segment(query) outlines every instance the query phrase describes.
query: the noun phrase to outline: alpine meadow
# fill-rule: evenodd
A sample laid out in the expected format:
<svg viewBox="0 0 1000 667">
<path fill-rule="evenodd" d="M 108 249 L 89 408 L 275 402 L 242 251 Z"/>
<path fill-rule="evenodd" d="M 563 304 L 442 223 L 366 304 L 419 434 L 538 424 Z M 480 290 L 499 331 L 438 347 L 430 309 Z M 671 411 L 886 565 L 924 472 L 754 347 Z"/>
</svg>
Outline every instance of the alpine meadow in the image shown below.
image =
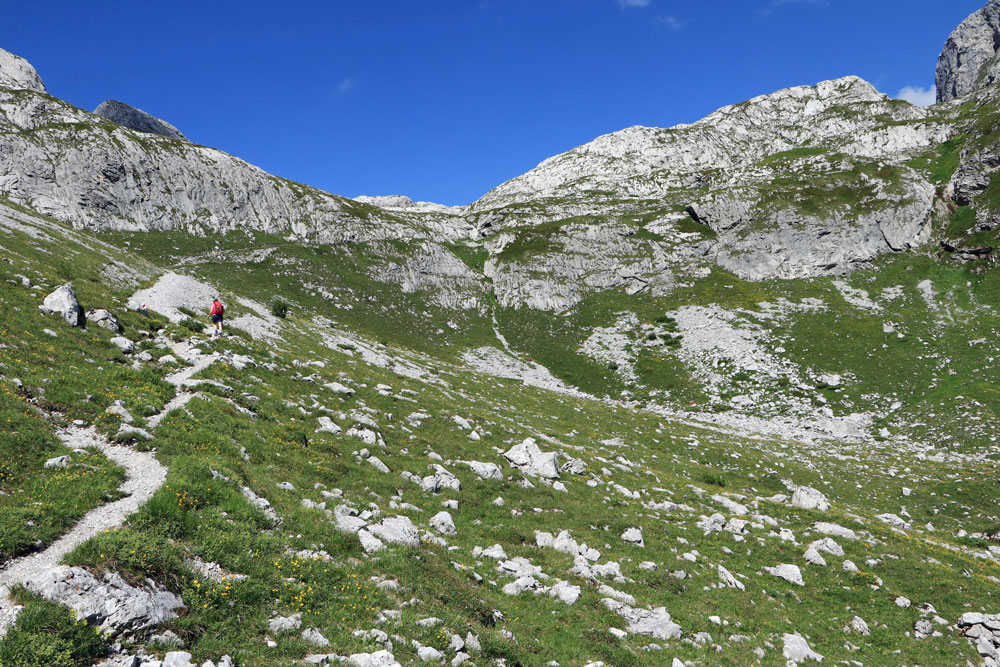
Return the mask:
<svg viewBox="0 0 1000 667">
<path fill-rule="evenodd" d="M 0 49 L 0 667 L 204 667 L 460 665 L 574 667 L 804 665 L 1000 666 L 1000 0 L 992 0 L 952 32 L 937 63 L 937 103 L 923 108 L 888 96 L 855 75 L 783 90 L 725 107 L 690 125 L 624 128 L 549 159 L 465 206 L 447 206 L 396 196 L 346 198 L 276 176 L 225 152 L 189 141 L 177 126 L 113 99 L 91 113 L 50 95 L 33 65 Z"/>
</svg>

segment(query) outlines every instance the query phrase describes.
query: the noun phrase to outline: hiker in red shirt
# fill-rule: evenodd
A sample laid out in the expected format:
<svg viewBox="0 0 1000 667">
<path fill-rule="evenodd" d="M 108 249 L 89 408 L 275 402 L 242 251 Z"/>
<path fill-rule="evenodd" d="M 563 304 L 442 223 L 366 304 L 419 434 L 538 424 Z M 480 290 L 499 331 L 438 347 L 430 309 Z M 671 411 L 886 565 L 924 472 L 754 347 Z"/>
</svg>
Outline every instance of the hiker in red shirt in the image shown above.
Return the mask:
<svg viewBox="0 0 1000 667">
<path fill-rule="evenodd" d="M 211 321 L 214 327 L 213 336 L 218 336 L 223 334 L 222 326 L 225 309 L 223 305 L 217 297 L 213 302 L 210 312 L 211 317 Z"/>
</svg>

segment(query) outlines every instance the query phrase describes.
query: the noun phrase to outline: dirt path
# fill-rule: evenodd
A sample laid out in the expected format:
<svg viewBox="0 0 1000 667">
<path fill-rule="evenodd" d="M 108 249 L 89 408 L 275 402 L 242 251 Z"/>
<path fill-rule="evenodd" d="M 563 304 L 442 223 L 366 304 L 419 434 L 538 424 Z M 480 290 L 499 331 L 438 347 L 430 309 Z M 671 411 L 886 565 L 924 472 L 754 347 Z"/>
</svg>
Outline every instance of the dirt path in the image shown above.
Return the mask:
<svg viewBox="0 0 1000 667">
<path fill-rule="evenodd" d="M 121 526 L 126 518 L 138 510 L 166 480 L 167 469 L 157 461 L 154 453 L 139 451 L 127 446 L 113 444 L 91 427 L 86 428 L 70 427 L 56 433 L 68 449 L 91 448 L 100 451 L 125 470 L 126 478 L 119 490 L 127 496 L 92 509 L 66 533 L 42 551 L 12 560 L 0 572 L 0 639 L 14 623 L 21 608 L 12 603 L 8 595 L 10 587 L 28 580 L 46 569 L 56 565 L 72 550 L 100 532 Z M 214 354 L 191 358 L 194 364 L 168 376 L 164 379 L 179 389 L 193 384 L 192 377 L 212 364 L 218 358 Z M 195 394 L 181 393 L 167 403 L 161 411 L 147 420 L 150 429 L 155 428 L 169 412 L 183 407 Z M 188 344 L 172 344 L 171 349 L 178 356 L 189 360 L 191 349 Z"/>
</svg>

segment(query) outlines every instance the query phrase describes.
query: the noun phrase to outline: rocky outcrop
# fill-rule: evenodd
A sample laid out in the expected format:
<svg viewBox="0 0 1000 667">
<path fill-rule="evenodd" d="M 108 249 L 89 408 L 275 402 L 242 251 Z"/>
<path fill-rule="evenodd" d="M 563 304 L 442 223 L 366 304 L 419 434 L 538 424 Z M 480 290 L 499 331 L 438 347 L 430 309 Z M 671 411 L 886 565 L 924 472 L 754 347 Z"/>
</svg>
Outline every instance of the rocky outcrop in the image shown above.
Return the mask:
<svg viewBox="0 0 1000 667">
<path fill-rule="evenodd" d="M 723 108 L 696 123 L 668 128 L 634 127 L 605 136 L 544 162 L 531 171 L 494 189 L 472 205 L 466 217 L 475 224 L 491 256 L 485 267 L 501 306 L 564 311 L 595 291 L 614 289 L 658 295 L 668 293 L 688 276 L 698 276 L 716 263 L 746 279 L 791 278 L 843 273 L 882 254 L 910 249 L 929 241 L 935 187 L 904 163 L 948 139 L 957 131 L 940 110 L 919 108 L 887 97 L 856 76 L 792 88 Z M 692 231 L 692 220 L 708 228 L 701 234 Z"/>
<path fill-rule="evenodd" d="M 540 310 L 560 312 L 576 304 L 593 291 L 620 288 L 630 294 L 643 292 L 653 296 L 661 296 L 670 292 L 675 282 L 673 268 L 684 260 L 671 256 L 671 248 L 652 243 L 646 238 L 636 236 L 636 227 L 609 220 L 590 223 L 570 223 L 563 226 L 556 233 L 546 234 L 503 232 L 487 240 L 486 245 L 492 255 L 485 265 L 485 275 L 493 281 L 493 289 L 500 306 L 517 308 L 523 305 Z M 534 246 L 532 252 L 524 252 L 523 245 Z"/>
<path fill-rule="evenodd" d="M 582 193 L 610 192 L 617 198 L 671 197 L 672 190 L 685 190 L 732 180 L 732 170 L 751 170 L 766 157 L 807 146 L 817 146 L 826 151 L 877 159 L 896 157 L 908 150 L 932 146 L 950 135 L 950 129 L 932 122 L 921 126 L 920 121 L 931 120 L 931 111 L 893 101 L 863 80 L 854 76 L 787 89 L 722 108 L 696 123 L 668 128 L 634 127 L 606 135 L 566 153 L 549 158 L 534 169 L 494 189 L 471 206 L 474 213 L 544 198 L 576 197 Z"/>
<path fill-rule="evenodd" d="M 710 251 L 719 264 L 744 279 L 795 278 L 842 273 L 883 254 L 915 248 L 929 240 L 936 189 L 910 168 L 899 168 L 893 175 L 871 176 L 866 183 L 848 183 L 849 201 L 839 202 L 819 194 L 786 203 L 781 201 L 788 192 L 778 194 L 763 190 L 753 194 L 746 188 L 739 190 L 745 197 L 732 199 L 728 210 L 715 209 L 707 222 L 718 234 L 718 242 Z"/>
<path fill-rule="evenodd" d="M 174 139 L 185 140 L 187 139 L 176 127 L 165 121 L 127 104 L 116 100 L 105 100 L 92 113 L 139 132 L 155 134 Z"/>
<path fill-rule="evenodd" d="M 371 277 L 380 282 L 400 284 L 403 293 L 426 292 L 430 302 L 445 308 L 484 311 L 483 297 L 485 293 L 482 275 L 472 270 L 460 259 L 441 244 L 428 241 L 415 243 L 402 257 L 376 265 L 371 270 Z M 388 258 L 394 254 L 390 247 L 378 255 Z"/>
<path fill-rule="evenodd" d="M 58 566 L 51 568 L 24 583 L 26 588 L 49 601 L 67 606 L 75 612 L 77 619 L 86 621 L 89 625 L 98 626 L 107 636 L 114 637 L 126 635 L 176 617 L 178 609 L 184 607 L 183 602 L 179 597 L 161 589 L 148 580 L 143 587 L 130 586 L 116 573 L 106 573 L 102 579 L 79 567 Z"/>
<path fill-rule="evenodd" d="M 975 612 L 967 612 L 962 615 L 957 624 L 961 632 L 974 643 L 977 651 L 982 658 L 986 667 L 996 667 L 1000 662 L 1000 614 L 987 614 Z"/>
<path fill-rule="evenodd" d="M 956 28 L 948 38 L 939 57 L 936 72 L 937 102 L 946 102 L 992 84 L 1000 78 L 1000 0 L 990 0 L 986 6 L 971 15 Z"/>
<path fill-rule="evenodd" d="M 24 89 L 44 94 L 46 90 L 41 78 L 33 66 L 27 60 L 0 48 L 0 87 L 12 89 Z"/>
<path fill-rule="evenodd" d="M 137 131 L 48 96 L 30 65 L 5 52 L 0 55 L 0 195 L 79 228 L 139 231 L 180 230 L 195 234 L 220 234 L 233 230 L 258 231 L 329 243 L 385 239 L 454 238 L 467 226 L 452 214 L 430 215 L 428 222 L 281 179 L 224 152 L 149 133 L 148 122 Z M 115 118 L 135 125 L 135 113 Z"/>
</svg>

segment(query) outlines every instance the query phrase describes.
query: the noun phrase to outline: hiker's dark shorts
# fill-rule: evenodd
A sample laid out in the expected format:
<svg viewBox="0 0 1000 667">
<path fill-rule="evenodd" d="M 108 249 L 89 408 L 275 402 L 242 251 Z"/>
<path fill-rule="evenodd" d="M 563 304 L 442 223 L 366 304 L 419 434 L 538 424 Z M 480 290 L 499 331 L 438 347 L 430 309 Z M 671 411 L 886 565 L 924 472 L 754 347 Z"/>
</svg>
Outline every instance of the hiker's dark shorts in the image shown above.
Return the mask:
<svg viewBox="0 0 1000 667">
<path fill-rule="evenodd" d="M 221 315 L 211 315 L 211 320 L 213 324 L 222 322 L 223 320 L 223 316 Z"/>
</svg>

